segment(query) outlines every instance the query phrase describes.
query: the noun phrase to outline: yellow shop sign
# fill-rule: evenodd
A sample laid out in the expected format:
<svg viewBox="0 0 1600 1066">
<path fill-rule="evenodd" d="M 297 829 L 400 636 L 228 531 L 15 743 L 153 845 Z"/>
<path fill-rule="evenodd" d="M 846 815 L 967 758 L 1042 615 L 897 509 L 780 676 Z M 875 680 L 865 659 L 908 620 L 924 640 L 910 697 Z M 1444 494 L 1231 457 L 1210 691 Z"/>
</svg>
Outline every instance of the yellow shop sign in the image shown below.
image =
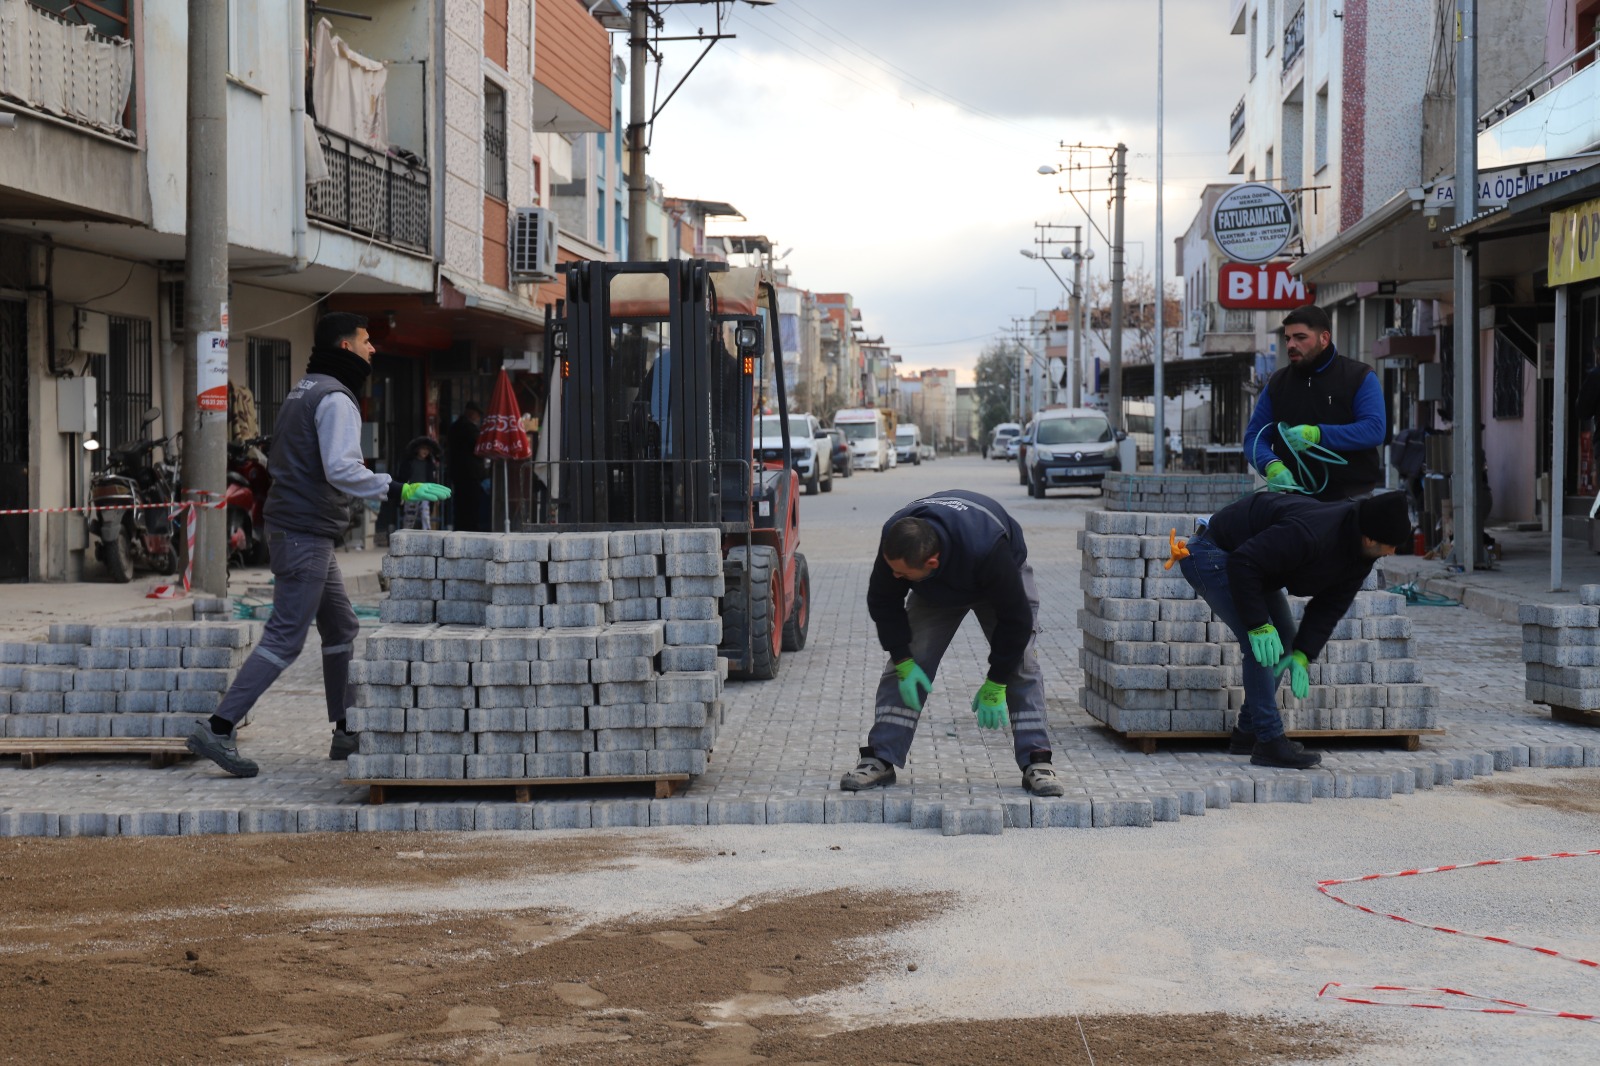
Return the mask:
<svg viewBox="0 0 1600 1066">
<path fill-rule="evenodd" d="M 1551 214 L 1549 234 L 1548 285 L 1553 286 L 1600 278 L 1600 198 Z"/>
</svg>

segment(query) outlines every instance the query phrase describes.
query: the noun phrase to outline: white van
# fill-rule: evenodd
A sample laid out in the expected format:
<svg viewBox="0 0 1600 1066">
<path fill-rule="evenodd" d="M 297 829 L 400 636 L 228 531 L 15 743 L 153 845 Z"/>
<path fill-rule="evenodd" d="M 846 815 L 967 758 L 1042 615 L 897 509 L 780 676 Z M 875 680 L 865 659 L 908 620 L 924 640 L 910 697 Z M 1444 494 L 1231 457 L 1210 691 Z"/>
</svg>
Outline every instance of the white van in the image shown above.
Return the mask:
<svg viewBox="0 0 1600 1066">
<path fill-rule="evenodd" d="M 886 470 L 891 463 L 892 449 L 883 412 L 876 408 L 841 409 L 834 414 L 834 426 L 842 430 L 850 448 L 853 469 Z"/>
<path fill-rule="evenodd" d="M 919 427 L 912 423 L 903 423 L 897 426 L 895 436 L 895 446 L 898 462 L 920 465 L 922 442 Z"/>
</svg>

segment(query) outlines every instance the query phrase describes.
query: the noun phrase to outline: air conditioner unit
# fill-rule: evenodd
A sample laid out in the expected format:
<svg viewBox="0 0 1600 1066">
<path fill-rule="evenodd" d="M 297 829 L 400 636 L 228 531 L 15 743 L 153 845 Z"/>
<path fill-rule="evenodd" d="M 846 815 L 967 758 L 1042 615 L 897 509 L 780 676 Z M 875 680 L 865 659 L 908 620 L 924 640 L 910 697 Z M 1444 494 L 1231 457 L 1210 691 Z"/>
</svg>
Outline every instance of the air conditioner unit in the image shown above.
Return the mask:
<svg viewBox="0 0 1600 1066">
<path fill-rule="evenodd" d="M 511 280 L 515 282 L 550 281 L 556 277 L 556 257 L 559 229 L 555 215 L 550 209 L 535 207 L 516 208 L 510 219 L 509 251 Z"/>
</svg>

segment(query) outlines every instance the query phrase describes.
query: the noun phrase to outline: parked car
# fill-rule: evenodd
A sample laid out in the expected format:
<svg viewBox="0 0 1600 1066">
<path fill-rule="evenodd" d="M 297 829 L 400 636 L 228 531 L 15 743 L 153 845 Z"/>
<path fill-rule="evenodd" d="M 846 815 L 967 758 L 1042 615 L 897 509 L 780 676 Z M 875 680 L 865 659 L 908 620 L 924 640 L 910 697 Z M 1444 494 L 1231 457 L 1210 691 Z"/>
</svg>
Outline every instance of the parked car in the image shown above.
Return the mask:
<svg viewBox="0 0 1600 1066">
<path fill-rule="evenodd" d="M 1113 430 L 1105 414 L 1095 408 L 1063 408 L 1043 410 L 1037 418 L 1028 455 L 1026 474 L 1030 496 L 1043 498 L 1049 488 L 1082 485 L 1100 488 L 1106 473 L 1118 469 L 1117 444 L 1127 433 Z"/>
<path fill-rule="evenodd" d="M 1014 453 L 1008 453 L 1007 444 L 1021 435 L 1022 428 L 1019 424 L 1012 422 L 997 424 L 992 431 L 987 453 L 987 457 L 991 459 L 1000 459 L 1015 458 Z"/>
<path fill-rule="evenodd" d="M 847 478 L 851 477 L 853 473 L 853 467 L 849 443 L 841 429 L 835 427 L 826 429 L 832 443 L 831 458 L 835 475 Z"/>
<path fill-rule="evenodd" d="M 791 466 L 796 470 L 807 495 L 831 491 L 833 486 L 832 442 L 818 420 L 809 414 L 762 415 L 757 422 L 756 456 L 763 462 L 782 462 L 782 426 L 787 416 L 790 440 Z"/>
</svg>

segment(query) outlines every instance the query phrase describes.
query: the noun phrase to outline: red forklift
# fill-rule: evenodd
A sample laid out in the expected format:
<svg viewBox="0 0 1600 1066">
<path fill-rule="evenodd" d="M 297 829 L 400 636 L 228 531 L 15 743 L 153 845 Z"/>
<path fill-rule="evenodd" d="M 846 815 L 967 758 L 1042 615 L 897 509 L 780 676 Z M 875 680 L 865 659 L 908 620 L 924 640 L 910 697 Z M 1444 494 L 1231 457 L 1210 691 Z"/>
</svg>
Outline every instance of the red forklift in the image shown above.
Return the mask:
<svg viewBox="0 0 1600 1066">
<path fill-rule="evenodd" d="M 725 591 L 721 600 L 722 654 L 735 678 L 770 679 L 776 675 L 783 652 L 804 649 L 809 625 L 810 589 L 806 559 L 798 550 L 798 476 L 792 468 L 787 418 L 783 420 L 782 460 L 765 465 L 754 460 L 754 420 L 764 380 L 773 381 L 780 410 L 787 410 L 775 288 L 758 270 L 696 259 L 661 262 L 577 262 L 566 266 L 566 297 L 546 313 L 546 358 L 559 425 L 550 427 L 549 462 L 535 464 L 544 472 L 545 513 L 560 529 L 713 528 L 720 530 Z"/>
</svg>

